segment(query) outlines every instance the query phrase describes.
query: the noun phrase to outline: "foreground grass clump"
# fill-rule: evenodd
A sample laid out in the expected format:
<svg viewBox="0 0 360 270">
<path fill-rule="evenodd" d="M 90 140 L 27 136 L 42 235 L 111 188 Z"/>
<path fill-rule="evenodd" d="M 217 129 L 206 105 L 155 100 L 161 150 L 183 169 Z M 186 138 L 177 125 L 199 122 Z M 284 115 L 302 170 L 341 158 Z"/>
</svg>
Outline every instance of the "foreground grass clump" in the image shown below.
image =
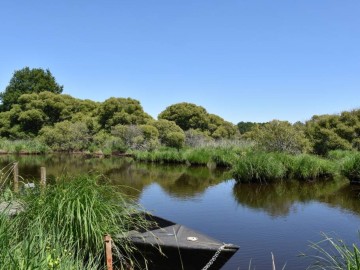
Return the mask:
<svg viewBox="0 0 360 270">
<path fill-rule="evenodd" d="M 137 212 L 133 202 L 127 199 L 112 187 L 98 184 L 97 177 L 81 176 L 76 178 L 62 179 L 55 185 L 50 187 L 43 191 L 28 191 L 20 198 L 26 210 L 13 218 L 0 214 L 0 263 L 0 269 L 101 269 L 102 265 L 103 243 L 104 234 L 122 235 L 134 227 L 143 227 L 147 224 L 142 218 L 135 219 L 131 216 Z M 117 243 L 121 249 L 121 258 L 131 262 L 133 247 L 126 237 L 121 237 Z"/>
<path fill-rule="evenodd" d="M 310 248 L 315 251 L 315 255 L 311 255 L 301 254 L 304 256 L 309 258 L 314 262 L 306 269 L 317 269 L 338 270 L 342 269 L 353 270 L 360 270 L 360 251 L 358 247 L 354 244 L 351 246 L 346 245 L 341 239 L 336 239 L 325 234 L 323 234 L 323 240 L 317 243 L 310 244 Z"/>
<path fill-rule="evenodd" d="M 259 182 L 266 181 L 270 181 L 280 179 L 287 179 L 310 180 L 336 176 L 335 175 L 337 171 L 334 162 L 316 156 L 303 154 L 301 155 L 294 155 L 283 153 L 254 152 L 243 155 L 237 159 L 232 169 L 232 175 L 236 180 L 246 182 L 255 181 Z"/>
</svg>

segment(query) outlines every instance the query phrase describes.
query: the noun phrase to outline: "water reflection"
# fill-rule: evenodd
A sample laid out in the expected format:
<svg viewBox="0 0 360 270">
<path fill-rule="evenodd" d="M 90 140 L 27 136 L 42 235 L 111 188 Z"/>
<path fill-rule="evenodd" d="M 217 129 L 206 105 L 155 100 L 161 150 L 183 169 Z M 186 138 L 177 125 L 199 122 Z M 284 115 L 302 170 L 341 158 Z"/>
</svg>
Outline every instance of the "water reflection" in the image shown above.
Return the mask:
<svg viewBox="0 0 360 270">
<path fill-rule="evenodd" d="M 305 203 L 314 200 L 326 201 L 332 198 L 337 198 L 338 194 L 337 191 L 341 188 L 348 186 L 348 183 L 342 179 L 338 179 L 335 181 L 328 181 L 312 182 L 306 183 L 294 180 L 295 181 L 280 181 L 276 183 L 266 184 L 252 184 L 238 183 L 233 186 L 233 193 L 234 197 L 239 204 L 246 206 L 255 210 L 263 211 L 274 217 L 287 216 L 292 211 L 297 211 L 293 206 L 296 202 L 300 202 Z M 341 201 L 345 201 L 350 198 L 345 199 L 345 195 Z M 360 210 L 358 206 L 358 211 Z"/>
<path fill-rule="evenodd" d="M 184 165 L 158 165 L 143 163 L 137 163 L 129 158 L 101 158 L 87 157 L 83 155 L 63 155 L 56 154 L 44 156 L 24 156 L 8 155 L 0 156 L 0 163 L 1 167 L 13 162 L 19 162 L 20 174 L 24 179 L 40 179 L 40 166 L 45 166 L 47 170 L 47 178 L 50 183 L 55 181 L 61 175 L 74 175 L 86 173 L 92 173 L 96 175 L 104 175 L 112 184 L 123 188 L 126 193 L 137 199 L 146 187 L 154 183 L 158 184 L 166 194 L 172 197 L 184 200 L 198 198 L 210 187 L 218 184 L 231 177 L 229 172 L 217 169 L 210 169 L 206 167 L 191 167 Z M 298 202 L 305 203 L 314 200 L 323 202 L 334 207 L 339 207 L 356 213 L 360 213 L 359 194 L 360 186 L 349 186 L 346 181 L 339 179 L 335 181 L 324 181 L 307 183 L 296 181 L 286 181 L 269 184 L 256 184 L 236 183 L 233 188 L 233 197 L 237 203 L 255 210 L 264 212 L 273 217 L 287 216 L 292 211 L 296 211 L 294 205 Z"/>
<path fill-rule="evenodd" d="M 116 157 L 108 158 L 98 158 L 88 157 L 81 155 L 59 155 L 37 156 L 22 156 L 11 155 L 7 156 L 0 156 L 0 166 L 4 167 L 6 165 L 13 162 L 19 162 L 20 174 L 24 179 L 35 179 L 39 178 L 41 165 L 47 167 L 47 178 L 50 183 L 55 181 L 59 176 L 70 175 L 76 175 L 86 173 L 105 176 L 111 183 L 118 186 L 129 187 L 123 189 L 129 194 L 136 198 L 140 195 L 144 188 L 153 183 L 159 184 L 165 192 L 172 196 L 185 199 L 197 197 L 204 193 L 206 189 L 223 181 L 229 178 L 229 172 L 222 170 L 215 170 L 204 167 L 191 167 L 184 165 L 158 165 L 143 163 L 137 163 L 129 158 L 120 158 Z"/>
</svg>

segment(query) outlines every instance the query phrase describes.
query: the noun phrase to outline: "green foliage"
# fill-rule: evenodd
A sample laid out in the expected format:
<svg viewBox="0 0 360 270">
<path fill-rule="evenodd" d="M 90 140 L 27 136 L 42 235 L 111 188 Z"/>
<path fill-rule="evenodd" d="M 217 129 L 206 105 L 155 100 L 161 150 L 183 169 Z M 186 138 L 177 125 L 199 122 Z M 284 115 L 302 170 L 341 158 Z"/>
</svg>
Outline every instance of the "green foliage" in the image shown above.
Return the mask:
<svg viewBox="0 0 360 270">
<path fill-rule="evenodd" d="M 293 159 L 292 167 L 289 168 L 289 173 L 291 176 L 293 178 L 301 180 L 308 180 L 321 179 L 334 176 L 337 171 L 336 164 L 328 160 L 311 155 L 303 154 L 304 155 L 295 156 Z"/>
<path fill-rule="evenodd" d="M 201 131 L 207 133 L 211 136 L 215 138 L 233 138 L 237 134 L 237 130 L 235 126 L 229 122 L 216 115 L 208 113 L 203 107 L 190 103 L 183 102 L 172 105 L 168 107 L 162 112 L 158 116 L 159 120 L 163 120 L 174 121 L 182 130 L 186 131 L 192 129 Z"/>
<path fill-rule="evenodd" d="M 191 129 L 198 129 L 203 130 L 207 129 L 207 111 L 203 107 L 190 103 L 183 102 L 169 106 L 164 111 L 159 114 L 158 119 L 164 119 L 170 121 L 174 121 L 179 127 L 185 131 Z"/>
<path fill-rule="evenodd" d="M 144 112 L 142 107 L 139 101 L 129 98 L 115 98 L 113 97 L 106 100 L 100 105 L 99 110 L 99 122 L 102 128 L 109 130 L 114 126 L 119 125 L 136 125 L 145 124 L 151 120 L 152 120 L 151 116 Z"/>
<path fill-rule="evenodd" d="M 184 132 L 175 122 L 162 119 L 160 120 L 150 123 L 158 130 L 159 134 L 160 143 L 166 146 L 177 148 L 181 148 L 184 145 L 185 141 L 185 134 Z"/>
<path fill-rule="evenodd" d="M 131 152 L 134 156 L 135 160 L 142 161 L 160 163 L 168 162 L 171 163 L 181 163 L 193 165 L 202 165 L 225 167 L 231 167 L 234 162 L 241 151 L 240 149 L 233 147 L 220 146 L 214 147 L 213 146 L 207 147 L 201 147 L 189 148 L 177 150 L 173 148 L 166 147 L 164 148 L 160 148 L 150 152 L 136 151 Z"/>
<path fill-rule="evenodd" d="M 275 153 L 252 153 L 240 157 L 236 162 L 232 170 L 232 174 L 235 179 L 241 182 L 251 182 L 249 181 L 263 182 L 280 179 L 282 179 L 286 176 L 287 170 L 283 163 L 277 156 Z"/>
<path fill-rule="evenodd" d="M 1 111 L 6 111 L 10 110 L 12 105 L 17 103 L 20 96 L 27 93 L 39 93 L 45 91 L 54 92 L 52 93 L 60 94 L 64 87 L 59 85 L 49 70 L 44 70 L 40 68 L 36 68 L 32 69 L 26 67 L 22 69 L 15 71 L 9 83 L 4 92 L 0 93 L 0 99 L 2 102 L 1 108 L 0 106 Z"/>
<path fill-rule="evenodd" d="M 287 153 L 296 154 L 303 153 L 309 151 L 310 147 L 310 141 L 306 138 L 302 129 L 297 126 L 292 126 L 289 122 L 283 121 L 274 120 L 261 126 L 255 126 L 251 131 L 246 134 L 246 138 L 249 138 L 257 142 L 260 147 L 265 150 L 271 152 L 283 152 Z"/>
<path fill-rule="evenodd" d="M 304 154 L 298 155 L 292 155 L 283 153 L 249 152 L 240 156 L 240 157 L 235 163 L 232 168 L 232 174 L 235 179 L 241 182 L 249 182 L 251 181 L 260 182 L 284 179 L 311 180 L 333 177 L 338 173 L 338 166 L 332 161 L 311 155 Z"/>
<path fill-rule="evenodd" d="M 343 112 L 339 115 L 329 115 L 313 116 L 312 119 L 306 122 L 306 134 L 312 142 L 314 146 L 314 152 L 318 154 L 325 155 L 330 151 L 335 150 L 346 150 L 359 149 L 360 119 L 359 109 L 348 112 Z"/>
<path fill-rule="evenodd" d="M 148 125 L 141 125 L 137 126 L 133 125 L 117 125 L 112 128 L 111 133 L 114 137 L 119 138 L 123 143 L 126 149 L 139 150 L 151 150 L 155 149 L 158 145 L 158 138 L 159 134 L 157 129 L 155 127 Z"/>
<path fill-rule="evenodd" d="M 0 113 L 2 121 L 0 121 L 0 135 L 9 137 L 10 136 L 17 138 L 37 136 L 41 128 L 45 126 L 52 126 L 57 123 L 65 120 L 74 121 L 72 122 L 81 121 L 86 122 L 88 128 L 96 132 L 100 127 L 97 120 L 94 116 L 97 109 L 97 103 L 84 100 L 79 100 L 67 95 L 56 94 L 45 91 L 40 93 L 24 94 L 18 98 L 18 104 L 13 105 L 10 111 Z"/>
<path fill-rule="evenodd" d="M 343 158 L 341 171 L 342 175 L 346 176 L 349 180 L 359 182 L 360 180 L 360 153 L 349 153 Z"/>
<path fill-rule="evenodd" d="M 132 153 L 134 156 L 135 160 L 147 162 L 162 163 L 185 163 L 185 160 L 182 152 L 175 149 L 174 148 L 164 147 L 165 148 L 160 148 L 153 151 L 133 151 Z"/>
<path fill-rule="evenodd" d="M 20 153 L 33 154 L 43 154 L 51 152 L 51 149 L 45 144 L 41 142 L 37 139 L 27 140 L 18 140 L 12 141 L 5 139 L 0 139 L 0 150 L 6 153 L 16 154 Z"/>
<path fill-rule="evenodd" d="M 77 151 L 84 150 L 88 148 L 91 142 L 91 136 L 87 127 L 85 123 L 81 122 L 77 122 L 73 123 L 69 121 L 58 122 L 54 127 L 44 127 L 40 132 L 40 140 L 49 146 L 54 150 L 59 151 Z"/>
<path fill-rule="evenodd" d="M 192 129 L 188 129 L 190 130 L 185 131 L 185 145 L 191 147 L 203 146 L 203 145 L 213 141 L 215 140 L 209 136 L 205 133 L 198 130 Z"/>
<path fill-rule="evenodd" d="M 237 127 L 240 133 L 243 134 L 252 130 L 253 127 L 257 126 L 261 126 L 265 124 L 265 123 L 246 122 L 245 122 L 242 121 L 237 124 Z"/>
<path fill-rule="evenodd" d="M 21 197 L 23 203 L 26 207 L 26 211 L 12 218 L 0 214 L 0 259 L 0 270 L 11 269 L 25 269 L 102 269 L 103 239 L 104 234 L 123 235 L 132 228 L 144 228 L 148 224 L 140 215 L 136 219 L 131 215 L 137 212 L 136 204 L 115 189 L 104 184 L 100 185 L 97 178 L 88 176 L 79 176 L 74 178 L 58 179 L 57 184 L 49 187 L 41 192 L 29 190 Z M 121 249 L 121 257 L 131 260 L 134 248 L 127 237 L 121 237 L 115 242 Z"/>
</svg>

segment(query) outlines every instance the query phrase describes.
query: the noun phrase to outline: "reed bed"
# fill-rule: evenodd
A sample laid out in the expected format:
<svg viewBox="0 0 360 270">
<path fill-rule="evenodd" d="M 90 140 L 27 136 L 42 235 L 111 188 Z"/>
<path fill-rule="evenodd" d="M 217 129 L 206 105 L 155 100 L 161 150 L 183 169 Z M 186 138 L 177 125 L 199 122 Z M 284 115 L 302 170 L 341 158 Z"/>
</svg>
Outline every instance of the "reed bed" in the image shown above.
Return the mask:
<svg viewBox="0 0 360 270">
<path fill-rule="evenodd" d="M 178 164 L 199 165 L 205 165 L 203 166 L 214 165 L 220 167 L 231 167 L 233 163 L 236 159 L 238 155 L 242 152 L 241 149 L 236 148 L 232 147 L 211 147 L 208 146 L 204 147 L 199 147 L 179 149 L 169 148 L 161 148 L 151 151 L 146 152 L 142 151 L 132 151 L 131 154 L 133 154 L 135 160 L 144 162 L 161 163 L 174 163 Z"/>
<path fill-rule="evenodd" d="M 103 235 L 108 234 L 121 237 L 117 238 L 117 244 L 120 248 L 118 259 L 129 263 L 134 262 L 133 254 L 135 249 L 126 236 L 126 232 L 134 228 L 141 228 L 146 229 L 147 221 L 138 215 L 136 219 L 132 216 L 139 211 L 135 203 L 112 187 L 98 184 L 98 178 L 90 176 L 77 176 L 79 177 L 58 179 L 56 184 L 43 190 L 26 190 L 16 200 L 27 210 L 11 218 L 0 212 L 0 264 L 0 270 L 7 269 L 103 269 Z"/>
<path fill-rule="evenodd" d="M 284 178 L 287 172 L 286 168 L 281 160 L 280 160 L 275 153 L 251 153 L 246 155 L 239 158 L 236 162 L 232 169 L 232 176 L 237 180 L 241 182 L 249 182 L 253 181 L 260 182 L 264 182 Z"/>
<path fill-rule="evenodd" d="M 240 157 L 233 166 L 232 171 L 232 175 L 237 181 L 244 182 L 262 182 L 285 179 L 312 180 L 326 178 L 335 176 L 337 172 L 336 166 L 333 161 L 328 160 L 312 155 L 293 155 L 282 153 L 255 152 L 253 153 L 249 153 Z"/>
<path fill-rule="evenodd" d="M 51 149 L 45 144 L 35 139 L 30 140 L 16 140 L 12 141 L 5 139 L 0 139 L 0 149 L 3 153 L 16 154 L 22 154 L 20 153 L 29 154 L 41 154 L 50 153 Z"/>
<path fill-rule="evenodd" d="M 356 153 L 348 154 L 345 158 L 344 156 L 341 166 L 341 174 L 345 176 L 351 181 L 356 182 L 360 182 L 360 153 Z"/>
</svg>

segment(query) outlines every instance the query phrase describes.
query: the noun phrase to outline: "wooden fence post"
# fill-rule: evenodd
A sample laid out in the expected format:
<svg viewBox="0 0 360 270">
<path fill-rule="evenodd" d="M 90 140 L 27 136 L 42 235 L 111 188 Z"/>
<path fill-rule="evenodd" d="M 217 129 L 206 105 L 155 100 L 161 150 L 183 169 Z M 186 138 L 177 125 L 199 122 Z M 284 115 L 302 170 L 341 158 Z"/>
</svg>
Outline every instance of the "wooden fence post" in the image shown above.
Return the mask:
<svg viewBox="0 0 360 270">
<path fill-rule="evenodd" d="M 40 184 L 41 188 L 45 188 L 46 186 L 46 169 L 45 167 L 41 167 L 41 177 Z"/>
<path fill-rule="evenodd" d="M 15 162 L 13 168 L 14 184 L 14 192 L 17 193 L 19 192 L 19 173 L 18 162 Z"/>
<path fill-rule="evenodd" d="M 107 270 L 113 270 L 112 253 L 112 240 L 110 235 L 105 235 L 104 239 L 105 245 L 105 253 L 106 258 Z"/>
</svg>

